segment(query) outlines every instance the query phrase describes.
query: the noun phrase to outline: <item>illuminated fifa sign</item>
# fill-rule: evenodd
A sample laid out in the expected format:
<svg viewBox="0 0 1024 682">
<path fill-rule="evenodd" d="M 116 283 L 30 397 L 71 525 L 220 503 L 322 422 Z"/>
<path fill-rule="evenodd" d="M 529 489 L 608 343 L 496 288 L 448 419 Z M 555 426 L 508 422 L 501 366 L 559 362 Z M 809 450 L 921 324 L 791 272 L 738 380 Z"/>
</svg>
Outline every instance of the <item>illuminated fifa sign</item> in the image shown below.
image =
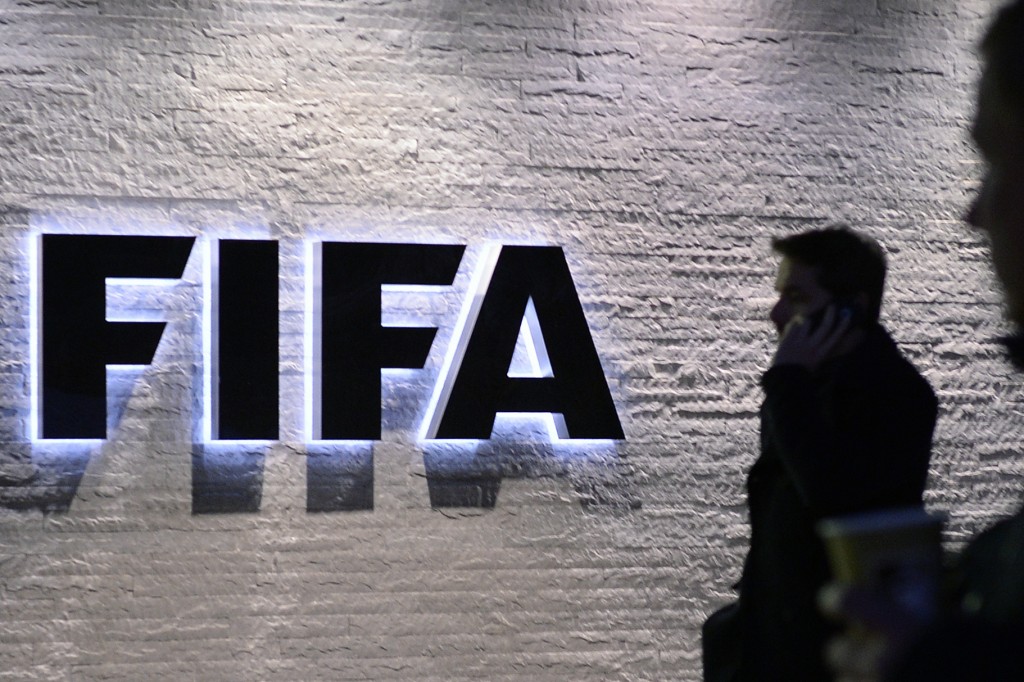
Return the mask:
<svg viewBox="0 0 1024 682">
<path fill-rule="evenodd" d="M 503 413 L 553 414 L 558 439 L 623 439 L 623 431 L 562 249 L 555 246 L 502 246 L 487 260 L 479 294 L 466 304 L 463 329 L 456 333 L 420 434 L 423 440 L 477 440 L 490 438 L 496 415 Z M 152 364 L 166 322 L 107 319 L 107 280 L 164 280 L 181 278 L 195 242 L 195 237 L 42 234 L 37 245 L 39 258 L 34 439 L 106 439 L 108 366 Z M 393 285 L 444 287 L 452 285 L 466 248 L 461 245 L 323 241 L 309 244 L 307 329 L 310 373 L 306 399 L 306 438 L 311 441 L 373 441 L 381 438 L 381 371 L 390 368 L 423 369 L 438 329 L 430 326 L 390 326 L 383 324 L 382 287 Z M 275 440 L 279 438 L 279 243 L 273 240 L 223 240 L 210 241 L 209 358 L 208 424 L 204 430 L 210 441 Z M 524 326 L 538 342 L 538 375 L 518 376 L 508 370 Z"/>
</svg>

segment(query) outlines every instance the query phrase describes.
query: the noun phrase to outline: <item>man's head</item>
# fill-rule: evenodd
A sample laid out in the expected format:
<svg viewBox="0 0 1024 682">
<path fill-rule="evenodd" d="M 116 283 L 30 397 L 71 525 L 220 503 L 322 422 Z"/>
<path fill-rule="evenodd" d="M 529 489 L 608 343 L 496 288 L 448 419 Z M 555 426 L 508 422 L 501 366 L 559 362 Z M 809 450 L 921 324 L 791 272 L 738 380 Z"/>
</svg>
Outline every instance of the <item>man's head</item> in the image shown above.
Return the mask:
<svg viewBox="0 0 1024 682">
<path fill-rule="evenodd" d="M 1010 320 L 1024 333 L 1024 0 L 1015 0 L 998 13 L 981 45 L 984 62 L 972 135 L 985 164 L 984 178 L 981 189 L 967 216 L 968 222 L 987 233 L 991 243 L 991 254 L 994 268 L 1004 288 Z"/>
<path fill-rule="evenodd" d="M 886 273 L 886 261 L 884 253 L 878 243 L 845 227 L 837 227 L 807 232 L 773 240 L 773 249 L 782 256 L 776 286 L 780 299 L 771 312 L 771 318 L 780 333 L 794 316 L 809 317 L 832 302 L 855 306 L 862 318 L 875 322 L 879 316 Z"/>
</svg>

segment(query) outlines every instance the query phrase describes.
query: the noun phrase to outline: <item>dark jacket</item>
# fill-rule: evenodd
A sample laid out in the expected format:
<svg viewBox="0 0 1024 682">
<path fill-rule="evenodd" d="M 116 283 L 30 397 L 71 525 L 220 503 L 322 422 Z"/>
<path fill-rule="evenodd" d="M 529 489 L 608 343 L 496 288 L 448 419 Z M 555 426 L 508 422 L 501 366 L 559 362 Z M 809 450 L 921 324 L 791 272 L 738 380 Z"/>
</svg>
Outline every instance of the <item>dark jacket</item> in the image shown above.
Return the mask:
<svg viewBox="0 0 1024 682">
<path fill-rule="evenodd" d="M 1015 514 L 994 524 L 974 538 L 952 562 L 951 593 L 946 610 L 903 651 L 892 656 L 889 674 L 884 678 L 892 682 L 1005 682 L 1009 680 L 1024 680 L 1024 505 Z M 1012 363 L 1024 371 L 1024 330 L 1004 339 Z"/>
<path fill-rule="evenodd" d="M 972 540 L 955 562 L 955 603 L 945 616 L 928 629 L 896 661 L 886 678 L 891 682 L 1002 682 L 1024 679 L 1024 516 L 1024 507 L 1018 513 L 995 524 Z"/>
<path fill-rule="evenodd" d="M 818 612 L 815 595 L 831 576 L 822 542 L 815 533 L 815 524 L 825 517 L 882 508 L 922 504 L 938 401 L 927 382 L 901 354 L 882 326 L 869 327 L 865 339 L 850 353 L 828 360 L 813 372 L 793 364 L 773 367 L 761 378 L 765 396 L 761 411 L 761 455 L 750 470 L 747 483 L 751 538 L 740 584 L 739 611 L 742 657 L 740 680 L 830 680 L 822 660 L 824 643 L 836 629 Z"/>
</svg>

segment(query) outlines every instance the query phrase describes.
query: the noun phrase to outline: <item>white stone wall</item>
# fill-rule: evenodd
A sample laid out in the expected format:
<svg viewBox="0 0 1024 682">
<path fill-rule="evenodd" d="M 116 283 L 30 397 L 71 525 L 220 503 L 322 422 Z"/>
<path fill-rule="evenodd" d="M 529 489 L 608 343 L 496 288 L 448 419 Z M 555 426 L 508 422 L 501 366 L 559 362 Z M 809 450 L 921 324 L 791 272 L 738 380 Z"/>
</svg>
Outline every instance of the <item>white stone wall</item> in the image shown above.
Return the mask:
<svg viewBox="0 0 1024 682">
<path fill-rule="evenodd" d="M 966 135 L 977 68 L 974 46 L 995 3 L 984 0 L 294 0 L 0 0 L 0 335 L 5 353 L 0 369 L 0 680 L 699 680 L 699 623 L 727 597 L 746 545 L 743 476 L 756 455 L 758 378 L 769 357 L 773 273 L 769 237 L 842 220 L 879 238 L 892 258 L 885 321 L 939 393 L 942 408 L 927 502 L 950 513 L 950 547 L 1018 504 L 1021 392 L 992 339 L 1005 329 L 983 242 L 959 223 L 979 169 Z M 84 451 L 29 441 L 31 386 L 30 235 L 43 230 L 67 232 L 273 238 L 281 242 L 281 440 L 265 447 L 258 512 L 193 515 L 191 465 L 201 400 L 202 261 L 195 253 L 181 282 L 162 303 L 171 321 L 156 359 L 127 390 L 109 439 Z M 494 508 L 430 507 L 423 448 L 414 431 L 437 375 L 476 260 L 487 242 L 556 244 L 564 247 L 627 436 L 625 442 L 572 449 L 504 432 L 476 455 L 498 461 L 504 474 Z M 303 434 L 303 242 L 310 238 L 466 243 L 468 257 L 451 293 L 429 304 L 441 331 L 425 370 L 384 387 L 384 438 L 373 447 L 373 509 L 307 513 L 307 446 Z M 44 510 L 77 456 L 89 462 L 67 511 Z"/>
</svg>

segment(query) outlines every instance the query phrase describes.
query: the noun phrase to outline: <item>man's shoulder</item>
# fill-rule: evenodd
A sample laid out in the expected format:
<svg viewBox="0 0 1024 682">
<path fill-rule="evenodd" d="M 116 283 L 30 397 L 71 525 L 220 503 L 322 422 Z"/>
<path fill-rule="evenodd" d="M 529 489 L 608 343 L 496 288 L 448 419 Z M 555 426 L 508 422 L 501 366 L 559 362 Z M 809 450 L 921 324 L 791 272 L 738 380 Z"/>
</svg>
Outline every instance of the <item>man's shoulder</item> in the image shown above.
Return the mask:
<svg viewBox="0 0 1024 682">
<path fill-rule="evenodd" d="M 868 333 L 863 343 L 850 356 L 840 370 L 844 381 L 855 386 L 859 385 L 869 390 L 874 387 L 883 386 L 889 391 L 900 388 L 920 398 L 930 396 L 932 401 L 936 400 L 934 392 L 930 384 L 921 372 L 906 356 L 886 329 L 880 325 L 875 325 Z"/>
<path fill-rule="evenodd" d="M 891 371 L 894 367 L 907 374 L 916 376 L 924 379 L 917 367 L 911 362 L 888 331 L 882 325 L 878 324 L 868 330 L 863 343 L 850 355 L 851 365 L 856 367 L 860 371 L 866 370 L 871 374 L 871 368 L 878 368 L 878 371 Z"/>
</svg>

